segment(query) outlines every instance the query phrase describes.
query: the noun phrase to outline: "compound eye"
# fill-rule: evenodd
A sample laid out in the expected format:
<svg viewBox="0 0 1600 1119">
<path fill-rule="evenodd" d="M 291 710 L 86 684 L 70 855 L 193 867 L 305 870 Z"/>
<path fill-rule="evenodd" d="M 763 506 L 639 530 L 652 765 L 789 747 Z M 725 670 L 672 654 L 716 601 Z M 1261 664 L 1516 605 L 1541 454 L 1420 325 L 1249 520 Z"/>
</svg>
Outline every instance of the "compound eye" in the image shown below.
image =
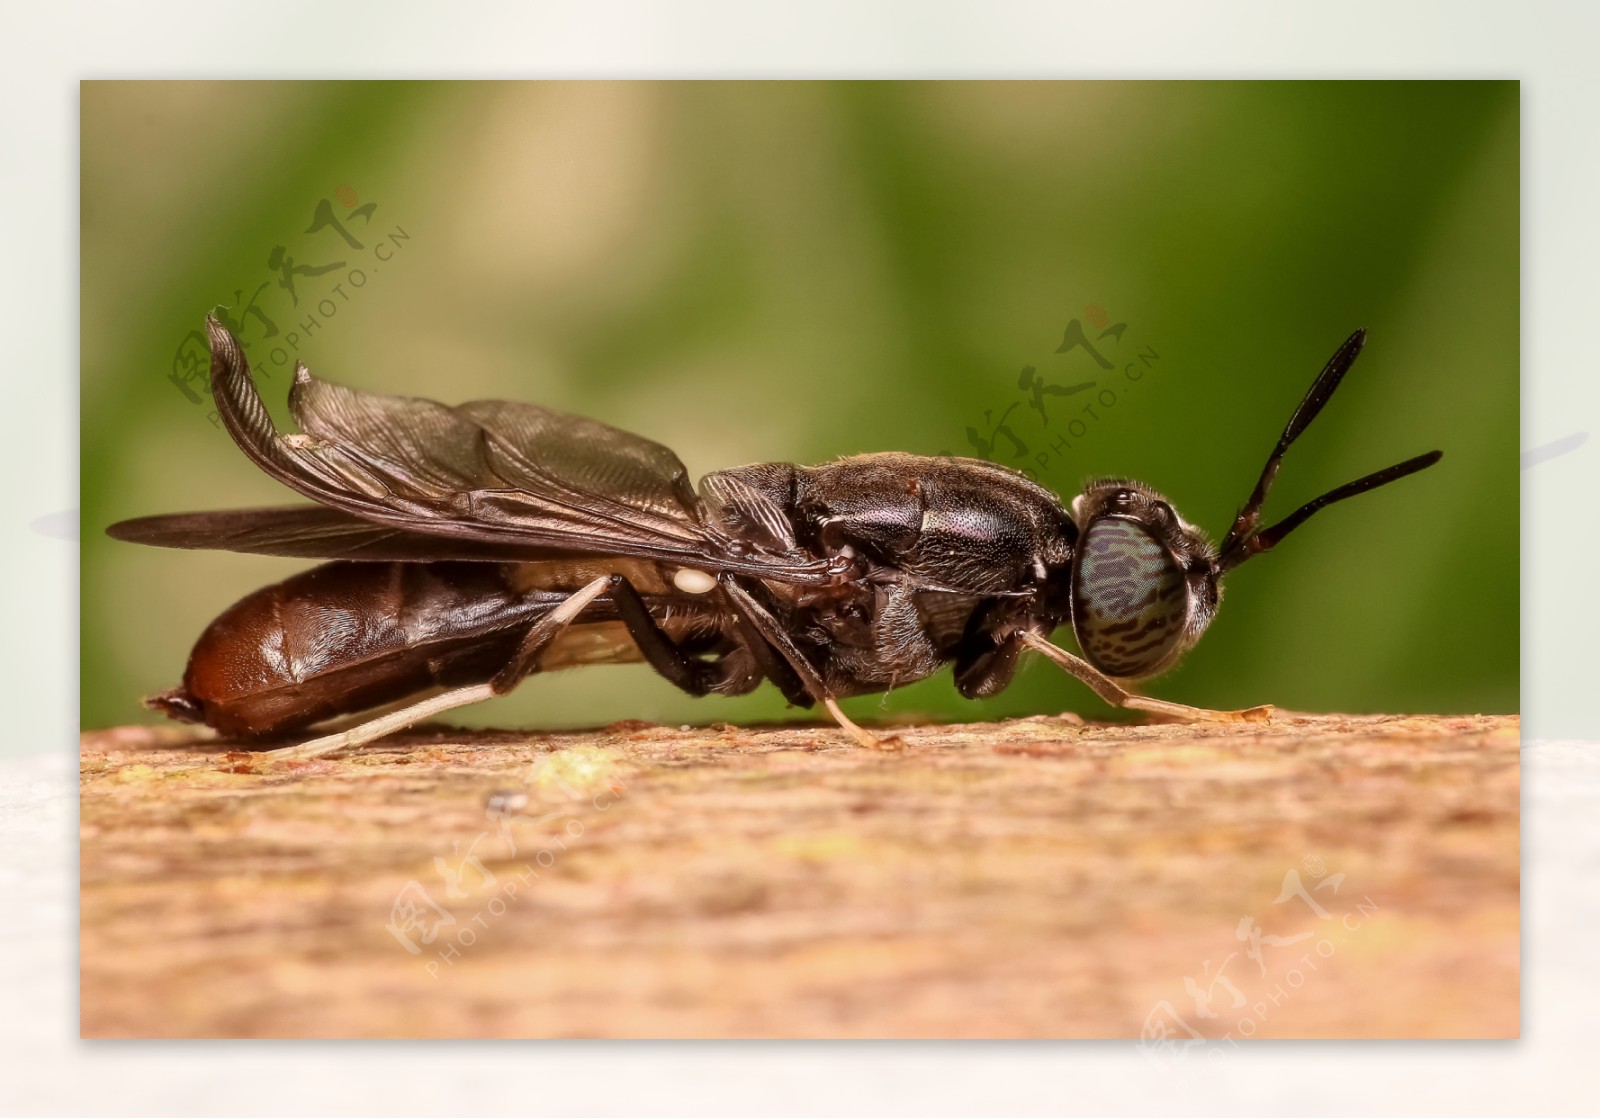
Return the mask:
<svg viewBox="0 0 1600 1119">
<path fill-rule="evenodd" d="M 1117 677 L 1142 677 L 1160 670 L 1181 649 L 1188 612 L 1187 583 L 1183 573 L 1165 546 L 1135 521 L 1116 517 L 1102 517 L 1092 522 L 1078 542 L 1073 577 L 1073 623 L 1076 637 L 1086 657 L 1106 674 Z"/>
</svg>

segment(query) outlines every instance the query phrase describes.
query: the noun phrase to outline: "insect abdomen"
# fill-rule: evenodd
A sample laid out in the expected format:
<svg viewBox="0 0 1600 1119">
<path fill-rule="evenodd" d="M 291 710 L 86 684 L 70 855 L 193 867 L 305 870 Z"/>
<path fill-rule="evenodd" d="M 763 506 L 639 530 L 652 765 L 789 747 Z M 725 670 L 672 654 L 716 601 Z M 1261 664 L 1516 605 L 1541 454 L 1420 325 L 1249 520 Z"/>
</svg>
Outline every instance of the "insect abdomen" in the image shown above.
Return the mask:
<svg viewBox="0 0 1600 1119">
<path fill-rule="evenodd" d="M 438 686 L 455 686 L 487 680 L 511 655 L 528 619 L 548 605 L 508 588 L 500 565 L 467 563 L 339 563 L 326 564 L 248 595 L 218 617 L 195 642 L 181 686 L 146 701 L 177 719 L 204 723 L 226 734 L 261 736 L 289 733 L 324 719 L 390 703 Z"/>
</svg>

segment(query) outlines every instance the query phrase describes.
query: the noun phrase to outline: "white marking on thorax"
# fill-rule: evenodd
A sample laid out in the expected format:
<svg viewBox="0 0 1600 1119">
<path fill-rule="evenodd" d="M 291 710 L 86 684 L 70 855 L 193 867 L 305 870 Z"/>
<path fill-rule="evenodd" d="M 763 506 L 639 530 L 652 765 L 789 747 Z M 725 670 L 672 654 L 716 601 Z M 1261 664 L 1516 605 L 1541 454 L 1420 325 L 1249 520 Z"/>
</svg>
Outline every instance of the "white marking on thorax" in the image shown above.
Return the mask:
<svg viewBox="0 0 1600 1119">
<path fill-rule="evenodd" d="M 672 579 L 674 586 L 683 593 L 699 595 L 708 593 L 716 587 L 717 583 L 713 576 L 697 569 L 679 568 L 674 572 Z"/>
</svg>

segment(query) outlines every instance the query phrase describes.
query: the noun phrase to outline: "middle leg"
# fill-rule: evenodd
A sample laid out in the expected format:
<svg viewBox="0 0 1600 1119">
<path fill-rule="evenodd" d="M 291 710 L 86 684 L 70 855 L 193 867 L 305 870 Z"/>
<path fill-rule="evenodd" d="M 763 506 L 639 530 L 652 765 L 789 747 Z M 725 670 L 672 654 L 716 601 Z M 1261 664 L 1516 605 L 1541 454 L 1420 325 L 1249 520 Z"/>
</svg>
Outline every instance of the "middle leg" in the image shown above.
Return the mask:
<svg viewBox="0 0 1600 1119">
<path fill-rule="evenodd" d="M 686 693 L 698 697 L 713 693 L 742 694 L 756 687 L 760 681 L 749 656 L 739 655 L 743 650 L 727 653 L 714 660 L 703 659 L 666 632 L 652 613 L 644 598 L 626 577 L 616 573 L 610 577 L 606 593 L 640 652 L 655 671 Z"/>
<path fill-rule="evenodd" d="M 803 685 L 812 698 L 821 702 L 836 722 L 863 747 L 880 750 L 901 748 L 898 739 L 880 740 L 846 716 L 818 673 L 782 628 L 778 621 L 731 575 L 723 575 L 719 583 L 740 616 L 741 622 L 754 631 L 751 640 L 763 641 L 778 653 L 792 673 Z"/>
</svg>

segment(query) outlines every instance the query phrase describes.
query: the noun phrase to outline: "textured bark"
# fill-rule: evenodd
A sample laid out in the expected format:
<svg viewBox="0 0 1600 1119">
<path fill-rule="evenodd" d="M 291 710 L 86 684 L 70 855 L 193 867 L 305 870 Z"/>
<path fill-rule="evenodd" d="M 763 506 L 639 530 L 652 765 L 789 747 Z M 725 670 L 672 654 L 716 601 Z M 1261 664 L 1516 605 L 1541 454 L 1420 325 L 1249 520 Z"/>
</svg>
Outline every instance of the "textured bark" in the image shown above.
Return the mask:
<svg viewBox="0 0 1600 1119">
<path fill-rule="evenodd" d="M 629 723 L 578 734 L 421 729 L 348 756 L 279 766 L 169 729 L 127 728 L 82 736 L 82 1030 L 85 1036 L 1140 1037 L 1155 1051 L 1182 1057 L 1192 1037 L 1506 1037 L 1518 1034 L 1519 923 L 1518 720 L 1513 717 L 1303 717 L 1279 714 L 1271 725 L 1086 727 L 1071 717 L 902 729 L 903 752 L 870 753 L 825 726 L 676 729 Z"/>
</svg>

